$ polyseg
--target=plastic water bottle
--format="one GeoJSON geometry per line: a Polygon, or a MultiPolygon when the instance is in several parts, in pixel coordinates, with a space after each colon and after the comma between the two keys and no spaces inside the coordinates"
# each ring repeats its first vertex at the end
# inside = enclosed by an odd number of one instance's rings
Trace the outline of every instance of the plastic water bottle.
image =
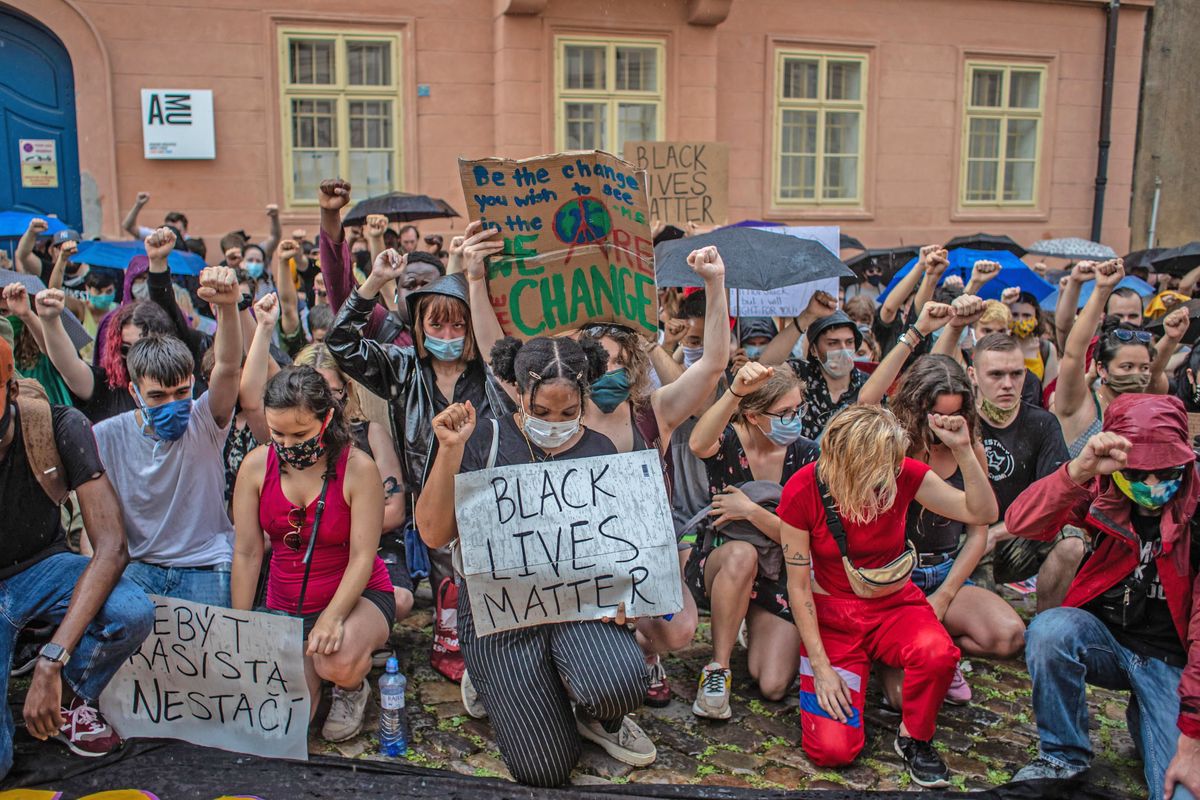
{"type": "Polygon", "coordinates": [[[408,723],[405,705],[406,677],[399,672],[397,659],[393,657],[386,662],[385,674],[379,680],[381,703],[379,738],[380,751],[384,756],[395,757],[406,755],[408,748],[408,723]]]}

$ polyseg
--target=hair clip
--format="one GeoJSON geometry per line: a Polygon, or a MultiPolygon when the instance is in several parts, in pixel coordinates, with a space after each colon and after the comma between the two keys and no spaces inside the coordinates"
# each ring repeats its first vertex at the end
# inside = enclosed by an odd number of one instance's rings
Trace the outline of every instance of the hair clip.
{"type": "Polygon", "coordinates": [[[541,375],[536,372],[532,370],[528,370],[529,377],[536,381],[541,382],[543,379],[541,375]]]}

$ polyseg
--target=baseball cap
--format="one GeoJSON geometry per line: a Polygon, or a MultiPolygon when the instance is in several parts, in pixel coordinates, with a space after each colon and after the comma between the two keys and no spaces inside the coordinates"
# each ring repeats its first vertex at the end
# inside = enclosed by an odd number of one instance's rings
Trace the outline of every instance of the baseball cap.
{"type": "Polygon", "coordinates": [[[67,241],[82,242],[82,236],[76,231],[68,228],[59,231],[52,237],[52,245],[60,245],[67,241]]]}

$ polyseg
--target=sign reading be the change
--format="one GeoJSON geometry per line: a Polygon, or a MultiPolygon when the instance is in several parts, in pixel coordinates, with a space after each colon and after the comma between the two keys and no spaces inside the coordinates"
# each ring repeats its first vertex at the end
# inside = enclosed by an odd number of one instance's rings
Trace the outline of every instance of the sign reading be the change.
{"type": "Polygon", "coordinates": [[[612,155],[598,151],[577,151],[520,160],[498,159],[460,160],[460,173],[470,217],[503,232],[504,251],[488,261],[489,294],[504,333],[524,339],[567,332],[594,322],[612,322],[632,328],[647,338],[657,337],[657,304],[645,174],[612,155]]]}
{"type": "Polygon", "coordinates": [[[677,549],[659,458],[653,449],[617,455],[500,467],[457,475],[454,491],[463,569],[477,635],[545,623],[592,620],[615,616],[622,602],[628,616],[661,616],[681,611],[682,601],[677,549]]]}
{"type": "Polygon", "coordinates": [[[122,737],[172,738],[231,751],[265,756],[308,760],[307,735],[310,703],[304,672],[302,621],[298,618],[229,609],[151,595],[155,608],[154,628],[135,654],[122,666],[100,697],[101,711],[122,737]]]}

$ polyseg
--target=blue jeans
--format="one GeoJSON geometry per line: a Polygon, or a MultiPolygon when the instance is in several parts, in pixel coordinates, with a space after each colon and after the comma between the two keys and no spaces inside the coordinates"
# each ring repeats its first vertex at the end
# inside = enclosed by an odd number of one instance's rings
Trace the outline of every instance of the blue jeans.
{"type": "MultiPolygon", "coordinates": [[[[1037,615],[1026,632],[1026,661],[1032,679],[1033,701],[1039,733],[1041,755],[1060,766],[1088,767],[1092,756],[1088,730],[1089,721],[1085,684],[1117,690],[1130,690],[1132,695],[1126,711],[1129,731],[1144,762],[1144,772],[1151,800],[1161,800],[1165,772],[1175,753],[1179,732],[1176,725],[1179,710],[1178,687],[1183,670],[1154,658],[1143,657],[1122,646],[1099,618],[1081,609],[1060,606],[1037,615]]],[[[1193,796],[1180,786],[1174,793],[1175,800],[1191,800],[1193,796]]]]}
{"type": "Polygon", "coordinates": [[[940,564],[929,567],[915,567],[911,575],[912,582],[928,596],[938,589],[948,576],[954,564],[954,559],[948,559],[940,564]]]}
{"type": "Polygon", "coordinates": [[[197,568],[175,568],[134,561],[129,564],[123,575],[137,584],[147,593],[215,606],[231,607],[231,566],[228,562],[211,567],[197,568]]]}
{"type": "MultiPolygon", "coordinates": [[[[129,580],[121,579],[113,589],[104,605],[88,626],[62,673],[63,678],[77,696],[94,705],[104,688],[126,659],[134,653],[152,629],[155,608],[143,591],[129,580]]],[[[65,615],[79,579],[90,560],[72,553],[61,553],[49,557],[11,577],[0,581],[0,683],[6,696],[16,638],[20,630],[35,619],[57,626],[65,615]]],[[[0,778],[7,774],[12,764],[12,740],[14,725],[9,704],[5,702],[0,713],[0,778]]]]}

